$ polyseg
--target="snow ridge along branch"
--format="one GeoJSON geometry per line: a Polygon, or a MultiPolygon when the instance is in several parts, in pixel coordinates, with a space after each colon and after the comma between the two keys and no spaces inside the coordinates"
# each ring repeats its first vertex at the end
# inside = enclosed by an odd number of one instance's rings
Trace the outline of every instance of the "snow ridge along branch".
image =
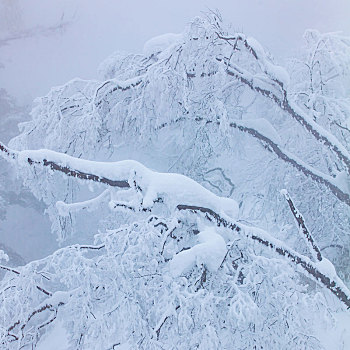
{"type": "Polygon", "coordinates": [[[153,172],[136,161],[123,161],[114,163],[98,162],[79,159],[63,154],[47,150],[29,151],[13,151],[0,143],[0,154],[7,160],[15,159],[21,164],[32,166],[38,165],[83,180],[92,181],[124,189],[134,190],[142,197],[139,209],[143,211],[145,209],[150,210],[154,203],[170,201],[170,206],[174,209],[196,213],[202,215],[208,220],[248,238],[270,249],[279,255],[284,257],[311,278],[329,290],[349,309],[350,305],[350,292],[344,284],[328,265],[332,266],[330,262],[325,265],[323,260],[315,264],[307,257],[303,256],[262,230],[244,225],[233,221],[237,213],[236,202],[230,199],[216,196],[193,180],[178,174],[169,174],[153,172]],[[185,191],[179,191],[178,184],[180,180],[185,191]]]}

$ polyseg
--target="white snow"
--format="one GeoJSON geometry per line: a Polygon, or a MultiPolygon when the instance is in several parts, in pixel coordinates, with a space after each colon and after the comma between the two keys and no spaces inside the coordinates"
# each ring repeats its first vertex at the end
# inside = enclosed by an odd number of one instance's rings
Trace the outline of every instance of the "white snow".
{"type": "Polygon", "coordinates": [[[285,68],[282,67],[278,65],[271,63],[266,54],[265,51],[260,43],[255,39],[251,37],[248,37],[247,40],[248,45],[250,45],[256,53],[258,57],[258,62],[262,64],[262,68],[272,79],[276,79],[283,83],[285,87],[289,85],[290,79],[289,75],[285,68]]]}
{"type": "MultiPolygon", "coordinates": [[[[66,350],[75,346],[81,334],[84,339],[83,349],[113,348],[128,349],[161,347],[166,348],[231,348],[245,348],[258,339],[259,346],[273,344],[282,349],[302,345],[313,348],[350,349],[349,316],[337,314],[339,300],[328,291],[321,278],[314,290],[304,285],[308,280],[299,279],[294,270],[307,274],[316,269],[348,295],[349,291],[337,275],[333,264],[327,258],[317,263],[300,253],[302,242],[292,240],[295,251],[287,245],[286,235],[277,233],[279,226],[285,227],[285,219],[275,195],[276,186],[269,180],[279,174],[307,206],[306,212],[314,206],[320,193],[304,193],[300,179],[303,172],[316,182],[336,185],[345,192],[350,190],[345,171],[334,178],[312,167],[312,158],[307,163],[288,151],[298,139],[301,155],[305,147],[322,158],[323,150],[290,127],[290,118],[280,115],[260,98],[259,88],[267,90],[263,94],[283,100],[283,88],[290,83],[286,69],[276,65],[257,40],[238,35],[256,54],[257,59],[243,50],[232,50],[233,38],[229,36],[226,41],[216,38],[222,33],[218,18],[212,24],[198,17],[185,34],[166,34],[149,40],[144,47],[144,55],[117,55],[105,63],[106,81],[85,81],[78,79],[52,90],[47,96],[39,99],[32,115],[33,121],[23,124],[22,135],[9,146],[18,149],[52,148],[63,153],[45,150],[10,152],[27,186],[48,204],[54,230],[60,233],[80,232],[66,241],[71,245],[42,260],[21,268],[21,274],[1,285],[1,329],[18,320],[23,320],[15,330],[22,340],[31,336],[34,328],[53,313],[31,313],[39,305],[66,303],[58,309],[57,318],[40,329],[37,348],[66,350]],[[254,139],[238,136],[233,140],[191,119],[197,114],[212,121],[218,120],[223,132],[231,123],[256,131],[278,145],[278,155],[297,169],[281,169],[270,159],[264,159],[265,150],[256,147],[254,139]],[[96,182],[71,178],[68,184],[42,163],[46,160],[75,171],[124,182],[125,188],[102,185],[96,182]],[[211,208],[227,221],[227,225],[213,228],[204,215],[178,214],[178,204],[211,208]],[[234,200],[220,196],[234,192],[240,199],[243,222],[261,224],[276,235],[237,222],[238,206],[234,200]],[[204,268],[215,276],[208,279],[205,289],[191,293],[204,268]],[[94,211],[90,221],[77,215],[71,223],[61,217],[82,210],[94,211]],[[216,60],[225,62],[227,69],[253,89],[243,88],[220,68],[216,60]],[[185,175],[155,171],[150,168],[189,174],[215,191],[216,195],[185,175]],[[108,215],[99,207],[108,203],[111,209],[123,210],[129,214],[108,215]],[[88,199],[82,182],[96,186],[95,198],[88,199]],[[115,162],[97,162],[70,157],[62,152],[89,159],[111,160],[134,159],[115,162]],[[95,227],[105,229],[94,237],[99,246],[90,246],[95,227]],[[152,217],[147,213],[130,214],[130,210],[152,209],[152,217]],[[53,296],[39,292],[35,285],[51,291],[53,296]],[[92,220],[95,224],[85,234],[84,229],[92,220]],[[58,200],[63,198],[78,202],[68,204],[58,200]],[[258,327],[272,317],[267,327],[258,327]],[[257,332],[252,335],[250,330],[255,323],[257,332]],[[29,167],[28,158],[38,164],[29,167]],[[146,219],[135,222],[136,215],[146,219]],[[231,258],[224,260],[229,248],[231,258]],[[200,234],[194,235],[194,226],[200,234]],[[264,119],[270,112],[272,118],[264,119]]],[[[342,142],[314,122],[313,116],[298,105],[299,101],[289,104],[308,124],[335,145],[345,155],[349,154],[342,142]]],[[[336,215],[337,205],[332,215],[318,215],[312,231],[327,232],[345,215],[336,215]]],[[[322,235],[322,246],[332,242],[332,235],[322,235]]],[[[295,84],[290,91],[294,94],[301,91],[295,84]]],[[[9,259],[0,249],[0,261],[9,259]]],[[[348,109],[333,112],[345,116],[348,109]]],[[[263,136],[258,141],[269,147],[263,136]]],[[[314,92],[311,103],[318,101],[314,92]]],[[[14,336],[3,332],[6,339],[14,336]]],[[[296,68],[293,83],[299,72],[296,68]]],[[[334,110],[329,102],[328,110],[334,110]]]]}
{"type": "Polygon", "coordinates": [[[281,189],[280,192],[281,195],[285,196],[289,196],[288,193],[289,192],[285,189],[281,189]]]}
{"type": "Polygon", "coordinates": [[[75,203],[67,204],[61,201],[56,202],[56,209],[57,209],[60,216],[67,216],[71,213],[84,209],[87,209],[88,211],[92,211],[97,209],[99,204],[105,200],[105,199],[110,197],[110,190],[108,189],[104,191],[100,194],[100,195],[92,199],[81,202],[75,203]]]}
{"type": "Polygon", "coordinates": [[[2,250],[0,250],[0,261],[2,260],[9,261],[9,258],[7,254],[2,250]]]}
{"type": "Polygon", "coordinates": [[[171,46],[179,44],[183,39],[183,34],[180,34],[168,33],[158,36],[157,36],[147,41],[144,45],[143,52],[146,56],[150,56],[153,54],[155,54],[163,51],[171,46]]]}
{"type": "MultiPolygon", "coordinates": [[[[62,166],[66,166],[72,169],[110,179],[128,181],[132,189],[134,185],[134,181],[141,187],[143,195],[143,207],[152,207],[154,202],[158,197],[162,197],[165,203],[169,208],[174,209],[178,204],[189,205],[197,205],[210,208],[219,214],[228,216],[233,219],[237,219],[239,207],[236,201],[232,199],[217,196],[193,180],[181,174],[156,172],[149,169],[137,161],[127,160],[116,162],[99,162],[80,159],[56,152],[48,150],[39,150],[29,151],[24,151],[18,152],[18,159],[21,164],[27,166],[29,158],[37,162],[41,162],[45,159],[56,163],[62,166]]],[[[57,207],[64,215],[65,209],[60,202],[57,207]]]]}
{"type": "Polygon", "coordinates": [[[174,256],[170,263],[170,272],[174,277],[178,276],[182,273],[191,269],[195,265],[199,266],[203,265],[211,272],[217,271],[225,256],[227,251],[225,241],[222,236],[217,233],[214,228],[210,228],[208,227],[198,234],[198,244],[187,250],[182,251],[174,256]]]}
{"type": "Polygon", "coordinates": [[[66,304],[69,300],[71,294],[73,294],[73,292],[67,293],[69,292],[60,291],[56,291],[50,298],[46,300],[45,304],[48,303],[52,304],[53,305],[57,305],[60,303],[64,303],[66,304]]]}
{"type": "Polygon", "coordinates": [[[350,313],[347,311],[340,311],[334,315],[334,325],[331,327],[327,327],[327,330],[319,325],[316,329],[316,336],[320,341],[326,350],[343,350],[350,349],[350,334],[349,330],[350,320],[350,313]]]}
{"type": "Polygon", "coordinates": [[[260,118],[256,119],[251,119],[235,121],[236,123],[241,125],[245,127],[252,128],[254,129],[264,136],[268,138],[272,141],[277,144],[281,144],[281,139],[279,135],[276,130],[269,121],[264,118],[260,118]]]}
{"type": "Polygon", "coordinates": [[[334,266],[327,258],[324,257],[323,256],[321,261],[317,261],[315,264],[320,271],[324,274],[335,280],[339,278],[338,277],[334,266]]]}
{"type": "Polygon", "coordinates": [[[340,171],[342,172],[338,172],[337,176],[335,177],[334,182],[337,186],[345,192],[348,193],[350,192],[350,181],[349,179],[346,171],[340,171]]]}

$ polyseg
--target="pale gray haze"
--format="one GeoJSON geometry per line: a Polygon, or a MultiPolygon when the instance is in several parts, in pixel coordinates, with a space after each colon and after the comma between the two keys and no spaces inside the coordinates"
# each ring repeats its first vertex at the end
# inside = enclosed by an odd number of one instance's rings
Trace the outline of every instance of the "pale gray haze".
{"type": "Polygon", "coordinates": [[[141,52],[145,42],[152,37],[169,32],[177,33],[182,31],[187,23],[196,16],[209,9],[219,9],[226,23],[231,23],[234,31],[240,31],[257,38],[278,60],[301,47],[304,30],[311,28],[322,32],[341,31],[345,34],[350,34],[350,0],[249,0],[245,1],[231,0],[218,0],[214,1],[188,0],[169,1],[159,0],[140,1],[102,0],[29,0],[25,1],[15,0],[0,0],[0,68],[0,85],[21,102],[30,103],[32,99],[39,95],[44,95],[53,86],[62,84],[74,77],[95,78],[98,64],[112,52],[118,50],[134,52],[141,52]],[[63,23],[61,30],[49,31],[53,27],[63,23]],[[32,33],[39,33],[41,29],[41,34],[26,36],[25,31],[32,33]],[[10,40],[19,36],[23,36],[22,40],[10,40]]]}

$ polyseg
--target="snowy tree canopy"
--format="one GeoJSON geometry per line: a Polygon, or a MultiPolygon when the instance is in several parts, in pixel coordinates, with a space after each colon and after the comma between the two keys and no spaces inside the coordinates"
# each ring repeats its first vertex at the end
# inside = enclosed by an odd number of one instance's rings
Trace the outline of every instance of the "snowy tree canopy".
{"type": "Polygon", "coordinates": [[[211,13],[207,17],[195,18],[181,34],[168,34],[147,41],[143,55],[115,53],[99,66],[101,81],[73,80],[38,99],[32,113],[32,120],[21,125],[21,133],[6,145],[0,142],[0,154],[11,163],[35,196],[47,204],[52,227],[63,247],[52,255],[18,268],[0,267],[7,272],[0,286],[1,309],[0,340],[7,349],[44,347],[59,333],[65,340],[67,349],[227,349],[234,347],[240,349],[345,349],[349,341],[346,337],[349,321],[350,293],[348,287],[350,270],[349,235],[350,224],[349,75],[350,39],[336,34],[321,34],[315,31],[307,31],[305,54],[291,60],[287,68],[280,66],[256,40],[241,33],[228,33],[219,15],[211,13]]]}

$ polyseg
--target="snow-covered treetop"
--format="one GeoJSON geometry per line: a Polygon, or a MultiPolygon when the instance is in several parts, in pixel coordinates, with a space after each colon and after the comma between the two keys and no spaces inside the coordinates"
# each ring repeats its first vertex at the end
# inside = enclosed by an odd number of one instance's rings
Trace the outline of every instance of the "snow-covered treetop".
{"type": "MultiPolygon", "coordinates": [[[[349,40],[338,35],[308,32],[309,50],[289,71],[279,65],[254,38],[226,30],[219,15],[212,14],[194,19],[181,34],[167,34],[151,39],[140,54],[115,53],[100,65],[100,80],[90,81],[75,79],[36,99],[31,121],[20,125],[21,133],[6,146],[0,142],[0,155],[11,162],[30,190],[47,204],[53,230],[65,247],[46,258],[17,269],[0,265],[7,274],[0,286],[0,340],[8,348],[46,346],[45,338],[62,331],[68,348],[135,349],[177,348],[184,349],[249,348],[280,348],[316,349],[327,348],[319,328],[334,333],[342,322],[337,319],[350,304],[350,293],[346,284],[349,279],[349,184],[350,162],[348,136],[349,102],[343,92],[337,96],[337,81],[344,85],[349,76],[345,56],[349,49],[349,40]]],[[[333,333],[332,345],[346,342],[345,336],[333,333]]]]}

